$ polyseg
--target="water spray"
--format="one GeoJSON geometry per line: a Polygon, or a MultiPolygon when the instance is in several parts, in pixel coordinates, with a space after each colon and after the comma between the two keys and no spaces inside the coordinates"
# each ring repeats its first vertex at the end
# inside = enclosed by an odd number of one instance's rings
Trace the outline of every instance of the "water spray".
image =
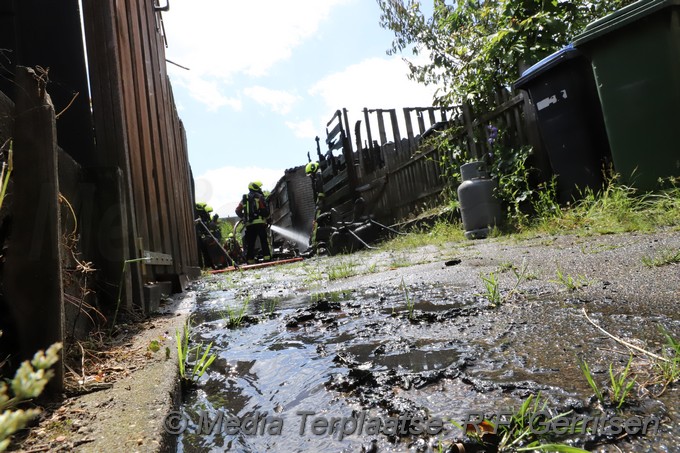
{"type": "Polygon", "coordinates": [[[299,245],[297,246],[306,245],[309,243],[309,237],[302,233],[286,229],[275,225],[271,225],[271,230],[292,241],[296,242],[299,245]]]}

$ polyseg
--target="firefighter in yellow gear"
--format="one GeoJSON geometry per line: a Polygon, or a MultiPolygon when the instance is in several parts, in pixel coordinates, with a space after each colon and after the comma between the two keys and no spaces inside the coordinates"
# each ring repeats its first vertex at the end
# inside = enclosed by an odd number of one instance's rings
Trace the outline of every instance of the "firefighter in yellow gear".
{"type": "Polygon", "coordinates": [[[250,183],[248,187],[249,192],[243,195],[242,199],[235,211],[238,217],[242,219],[245,227],[244,245],[245,249],[247,262],[250,264],[255,263],[255,242],[259,238],[264,261],[271,261],[271,254],[268,242],[268,238],[267,229],[270,215],[268,202],[262,191],[262,183],[258,181],[250,183]]]}

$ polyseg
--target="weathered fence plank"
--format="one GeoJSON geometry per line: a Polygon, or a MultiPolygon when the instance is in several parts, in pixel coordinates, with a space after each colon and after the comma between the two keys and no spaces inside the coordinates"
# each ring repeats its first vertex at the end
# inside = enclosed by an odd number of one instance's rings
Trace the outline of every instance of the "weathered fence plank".
{"type": "MultiPolygon", "coordinates": [[[[54,108],[45,90],[45,81],[38,78],[33,70],[23,67],[16,67],[17,92],[14,143],[13,202],[13,226],[4,269],[4,281],[5,297],[10,303],[21,360],[30,359],[37,350],[46,348],[55,342],[64,342],[63,325],[64,321],[62,272],[60,256],[61,228],[59,205],[57,137],[54,108]]],[[[56,389],[62,388],[63,362],[59,362],[54,368],[56,377],[51,384],[56,389]]]]}

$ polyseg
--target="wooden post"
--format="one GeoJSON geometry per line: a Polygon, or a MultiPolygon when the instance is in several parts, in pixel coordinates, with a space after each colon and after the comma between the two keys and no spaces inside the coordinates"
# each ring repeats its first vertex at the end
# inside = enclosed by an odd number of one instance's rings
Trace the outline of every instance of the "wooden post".
{"type": "Polygon", "coordinates": [[[468,144],[469,150],[473,157],[480,159],[482,157],[479,152],[474,134],[472,110],[469,102],[465,102],[462,107],[463,109],[463,116],[465,127],[467,133],[468,139],[468,144]]]}
{"type": "Polygon", "coordinates": [[[363,108],[364,117],[364,121],[366,125],[367,136],[368,144],[368,149],[372,149],[373,147],[373,142],[370,123],[369,112],[367,108],[363,108]]]}
{"type": "MultiPolygon", "coordinates": [[[[55,342],[63,342],[63,325],[64,321],[62,272],[60,256],[61,230],[59,203],[57,141],[55,115],[49,96],[45,91],[45,81],[39,80],[33,69],[17,66],[16,71],[17,97],[14,142],[14,158],[12,214],[13,223],[6,260],[4,277],[5,295],[15,323],[21,359],[29,359],[38,349],[45,349],[55,342]]],[[[63,390],[63,360],[54,365],[55,376],[49,385],[56,392],[63,390]]]]}
{"type": "Polygon", "coordinates": [[[428,108],[428,112],[430,123],[430,127],[434,126],[435,122],[436,124],[436,119],[434,110],[436,110],[433,108],[428,108]]]}
{"type": "Polygon", "coordinates": [[[417,110],[416,108],[419,130],[419,134],[422,136],[426,130],[423,115],[423,110],[422,108],[418,108],[417,110]]]}
{"type": "Polygon", "coordinates": [[[411,113],[412,109],[410,108],[403,108],[403,112],[406,126],[407,130],[407,134],[410,148],[412,153],[416,149],[415,143],[415,138],[413,132],[411,113]]]}
{"type": "Polygon", "coordinates": [[[393,109],[388,110],[392,127],[394,143],[395,143],[395,149],[397,153],[401,153],[402,149],[401,136],[400,134],[396,111],[393,109]]]}

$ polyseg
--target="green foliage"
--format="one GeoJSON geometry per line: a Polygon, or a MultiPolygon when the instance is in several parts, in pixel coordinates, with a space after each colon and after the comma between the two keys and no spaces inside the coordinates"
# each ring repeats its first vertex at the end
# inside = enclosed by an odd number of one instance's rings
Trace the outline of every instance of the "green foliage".
{"type": "Polygon", "coordinates": [[[604,2],[594,2],[587,0],[562,1],[552,0],[488,0],[457,2],[434,1],[432,7],[419,0],[376,0],[381,10],[380,25],[395,35],[388,54],[410,52],[415,56],[424,55],[430,58],[426,63],[409,62],[412,79],[425,84],[434,84],[441,87],[437,93],[437,101],[444,105],[457,104],[469,99],[481,106],[493,105],[496,94],[517,79],[521,71],[570,42],[589,22],[633,1],[629,0],[615,0],[604,2]]]}
{"type": "Polygon", "coordinates": [[[160,342],[157,340],[151,340],[148,346],[148,350],[155,353],[156,352],[160,350],[160,342]]]}
{"type": "Polygon", "coordinates": [[[528,181],[530,170],[527,166],[527,160],[532,151],[532,147],[523,147],[516,149],[507,149],[498,145],[490,157],[490,177],[496,179],[498,183],[495,195],[505,210],[508,219],[519,225],[524,225],[529,220],[525,210],[533,200],[535,193],[528,181]]]}
{"type": "Polygon", "coordinates": [[[528,273],[528,265],[524,259],[520,268],[513,263],[503,262],[497,271],[501,273],[511,270],[515,277],[515,282],[512,288],[503,296],[500,289],[500,283],[495,272],[491,272],[487,275],[479,274],[485,286],[485,292],[480,295],[487,298],[494,308],[499,306],[506,301],[512,296],[517,293],[519,285],[530,277],[528,273]]]}
{"type": "Polygon", "coordinates": [[[209,354],[212,347],[212,341],[205,349],[202,342],[192,347],[189,346],[189,339],[191,335],[191,320],[187,318],[182,331],[176,330],[175,334],[179,368],[180,378],[185,384],[195,384],[216,358],[216,354],[209,354]],[[193,366],[191,366],[190,361],[193,356],[193,366]]]}
{"type": "Polygon", "coordinates": [[[274,299],[265,300],[262,304],[262,311],[264,312],[271,317],[274,313],[278,306],[280,302],[280,298],[272,298],[274,299]]]}
{"type": "Polygon", "coordinates": [[[410,232],[405,235],[398,236],[387,242],[384,248],[397,251],[400,250],[411,250],[414,248],[429,245],[434,245],[440,247],[452,242],[458,242],[464,240],[464,231],[460,222],[451,222],[439,220],[430,228],[421,228],[410,232]]]}
{"type": "Polygon", "coordinates": [[[38,351],[30,362],[26,361],[21,364],[14,377],[10,382],[10,386],[13,396],[8,395],[8,387],[4,382],[0,382],[0,451],[4,451],[9,445],[11,435],[26,426],[26,424],[41,412],[37,409],[15,409],[17,405],[24,401],[37,397],[41,394],[49,380],[54,376],[54,372],[50,369],[59,359],[59,352],[62,347],[61,343],[55,343],[45,351],[38,351]]]}
{"type": "Polygon", "coordinates": [[[319,265],[317,264],[312,265],[305,262],[303,265],[304,276],[303,281],[306,285],[315,287],[319,286],[323,280],[323,274],[319,265]]]}
{"type": "Polygon", "coordinates": [[[533,226],[537,230],[554,233],[570,230],[590,234],[607,234],[637,231],[653,231],[662,226],[675,226],[680,225],[680,188],[675,187],[653,194],[637,194],[635,189],[618,183],[618,177],[615,175],[609,178],[605,187],[600,192],[595,192],[589,189],[584,190],[580,199],[567,208],[555,213],[552,217],[544,219],[536,219],[533,226]]]}
{"type": "MultiPolygon", "coordinates": [[[[529,224],[528,212],[535,206],[539,215],[547,215],[551,212],[559,212],[559,207],[555,201],[555,181],[532,189],[529,180],[533,171],[527,164],[533,148],[527,146],[519,147],[507,146],[506,131],[500,130],[490,123],[486,128],[488,152],[483,158],[491,178],[495,179],[498,184],[495,194],[510,224],[519,229],[529,224]]],[[[456,189],[461,184],[460,165],[479,159],[468,155],[467,151],[461,147],[456,138],[460,128],[456,126],[450,129],[435,133],[424,146],[431,147],[437,150],[436,155],[440,156],[440,166],[447,185],[444,194],[451,206],[458,206],[456,189]]]]}

